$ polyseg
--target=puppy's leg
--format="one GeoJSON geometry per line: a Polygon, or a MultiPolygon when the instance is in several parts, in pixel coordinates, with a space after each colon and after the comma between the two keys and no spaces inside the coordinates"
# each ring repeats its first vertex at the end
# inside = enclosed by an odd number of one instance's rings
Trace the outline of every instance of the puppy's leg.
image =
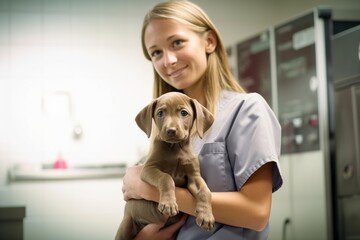
{"type": "Polygon", "coordinates": [[[121,223],[115,238],[115,240],[127,240],[132,239],[134,238],[133,229],[133,221],[131,217],[124,217],[122,222],[121,223]]]}
{"type": "Polygon", "coordinates": [[[127,203],[126,202],[124,216],[122,221],[120,225],[116,235],[115,240],[126,240],[133,239],[135,236],[135,231],[133,222],[134,222],[130,213],[130,210],[131,206],[127,203]]]}
{"type": "Polygon", "coordinates": [[[212,213],[211,198],[211,193],[203,179],[200,174],[196,174],[196,175],[192,177],[189,179],[188,188],[189,190],[196,199],[196,224],[206,230],[210,230],[214,227],[215,221],[214,217],[212,213]]]}
{"type": "Polygon", "coordinates": [[[175,191],[175,185],[174,181],[170,175],[161,171],[157,167],[149,166],[145,165],[141,173],[141,177],[143,181],[145,181],[154,186],[158,189],[160,194],[160,198],[158,206],[159,211],[164,214],[168,216],[174,216],[179,213],[178,206],[176,202],[175,191]]]}

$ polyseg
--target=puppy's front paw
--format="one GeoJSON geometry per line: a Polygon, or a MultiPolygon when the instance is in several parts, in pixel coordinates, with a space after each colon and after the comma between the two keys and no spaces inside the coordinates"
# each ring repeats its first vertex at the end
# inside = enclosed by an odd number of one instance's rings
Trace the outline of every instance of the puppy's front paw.
{"type": "Polygon", "coordinates": [[[167,201],[163,200],[165,201],[160,201],[158,205],[158,209],[161,213],[171,217],[177,215],[179,213],[178,206],[176,202],[177,201],[167,201]]]}
{"type": "Polygon", "coordinates": [[[213,228],[215,224],[215,220],[214,217],[211,212],[200,212],[197,214],[196,221],[197,225],[206,230],[209,231],[213,228]]]}

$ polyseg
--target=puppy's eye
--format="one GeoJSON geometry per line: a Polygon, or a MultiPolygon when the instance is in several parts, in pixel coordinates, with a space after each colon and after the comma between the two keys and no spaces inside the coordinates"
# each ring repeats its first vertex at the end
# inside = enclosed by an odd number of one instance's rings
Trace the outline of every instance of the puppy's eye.
{"type": "Polygon", "coordinates": [[[157,117],[162,118],[164,116],[164,112],[165,111],[161,110],[157,112],[156,115],[157,117]]]}
{"type": "Polygon", "coordinates": [[[183,110],[182,109],[180,113],[182,117],[185,117],[189,115],[189,113],[187,111],[183,110]]]}

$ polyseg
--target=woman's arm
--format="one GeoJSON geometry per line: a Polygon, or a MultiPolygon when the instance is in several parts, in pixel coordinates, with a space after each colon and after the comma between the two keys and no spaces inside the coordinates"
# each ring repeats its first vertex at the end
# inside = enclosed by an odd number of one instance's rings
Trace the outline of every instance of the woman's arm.
{"type": "MultiPolygon", "coordinates": [[[[252,229],[260,232],[267,224],[270,214],[272,195],[272,163],[267,163],[255,172],[248,180],[239,192],[212,192],[212,207],[214,216],[216,221],[224,224],[252,229]]],[[[156,188],[140,180],[141,167],[136,167],[126,174],[124,180],[123,190],[125,200],[132,198],[142,198],[153,201],[159,202],[159,193],[156,188]]],[[[179,210],[191,215],[195,215],[195,199],[187,189],[180,188],[176,188],[176,196],[179,210]]]]}
{"type": "MultiPolygon", "coordinates": [[[[270,215],[272,196],[272,163],[268,163],[256,171],[248,180],[239,192],[212,192],[212,207],[214,216],[217,222],[238,227],[243,227],[259,231],[263,230],[267,223],[270,215]]],[[[180,211],[184,212],[191,215],[194,215],[195,209],[195,198],[185,189],[178,188],[176,191],[176,196],[180,211]]],[[[157,200],[155,194],[152,200],[157,200]]]]}

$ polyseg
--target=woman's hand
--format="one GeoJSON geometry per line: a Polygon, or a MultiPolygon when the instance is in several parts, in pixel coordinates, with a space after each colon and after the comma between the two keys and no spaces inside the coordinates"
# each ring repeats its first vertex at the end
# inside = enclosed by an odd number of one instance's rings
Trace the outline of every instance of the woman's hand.
{"type": "MultiPolygon", "coordinates": [[[[123,185],[122,189],[125,201],[128,201],[130,199],[147,199],[152,198],[148,196],[158,195],[158,192],[155,187],[147,183],[142,181],[140,176],[143,166],[139,165],[140,166],[133,166],[128,168],[123,178],[123,185]]],[[[151,240],[167,240],[174,239],[174,235],[181,227],[185,222],[188,215],[184,214],[184,215],[178,222],[164,228],[163,229],[163,225],[153,224],[149,224],[144,227],[137,235],[134,240],[140,240],[144,239],[151,240]]]]}
{"type": "Polygon", "coordinates": [[[140,175],[143,167],[142,165],[137,165],[139,166],[133,166],[128,168],[123,178],[123,185],[122,190],[125,202],[126,201],[130,199],[141,199],[152,200],[151,197],[152,196],[156,195],[158,192],[155,187],[141,180],[141,179],[140,175]]]}
{"type": "Polygon", "coordinates": [[[162,225],[154,224],[149,224],[144,227],[137,235],[134,239],[135,240],[141,240],[145,239],[148,240],[170,240],[174,239],[174,235],[186,221],[188,215],[184,214],[184,215],[180,220],[180,221],[169,226],[164,228],[163,227],[162,225]]]}
{"type": "Polygon", "coordinates": [[[142,199],[141,192],[142,191],[136,191],[140,189],[139,187],[142,183],[141,184],[142,181],[140,177],[141,171],[143,167],[143,166],[138,165],[140,166],[134,166],[127,168],[126,172],[123,178],[123,185],[122,190],[125,202],[126,201],[130,199],[142,199]]]}

